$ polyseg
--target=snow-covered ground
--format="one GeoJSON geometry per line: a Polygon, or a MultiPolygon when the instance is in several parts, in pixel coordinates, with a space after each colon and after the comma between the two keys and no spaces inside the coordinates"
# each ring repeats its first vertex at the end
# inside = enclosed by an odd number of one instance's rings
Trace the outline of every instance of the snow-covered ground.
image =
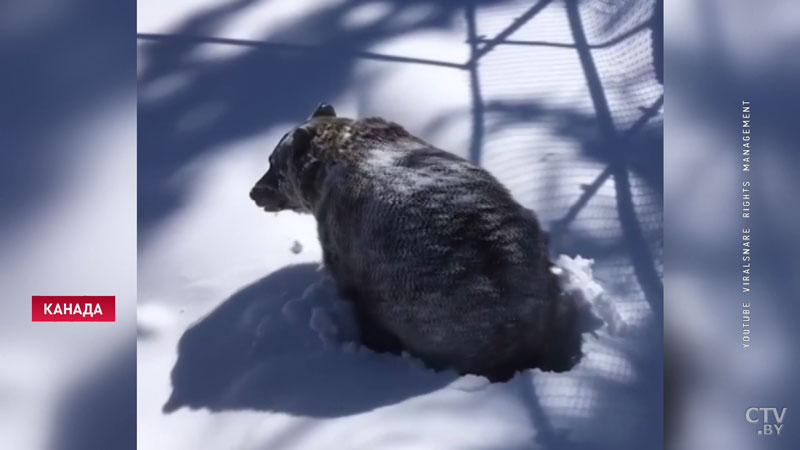
{"type": "MultiPolygon", "coordinates": [[[[634,124],[662,94],[653,74],[649,29],[640,29],[616,45],[600,45],[592,51],[619,140],[612,146],[594,118],[595,108],[577,50],[563,45],[525,45],[531,41],[569,44],[573,39],[565,4],[558,2],[539,9],[525,1],[479,1],[473,27],[466,1],[171,1],[139,1],[139,83],[138,446],[142,449],[390,449],[659,448],[662,444],[662,357],[660,297],[662,197],[660,112],[643,128],[634,124]],[[435,145],[480,162],[506,184],[521,203],[535,210],[551,235],[567,285],[584,287],[588,296],[604,291],[597,301],[617,326],[586,338],[582,363],[562,375],[528,370],[506,383],[490,384],[480,377],[430,372],[413,359],[377,354],[347,344],[347,308],[338,301],[323,270],[313,217],[291,213],[267,214],[254,206],[246,193],[267,167],[267,156],[284,132],[324,99],[345,116],[379,115],[395,120],[435,145]],[[515,44],[498,45],[482,55],[473,74],[463,63],[471,58],[469,35],[490,39],[502,33],[515,44]],[[603,174],[623,155],[629,169],[624,181],[603,174]],[[579,256],[593,259],[592,276],[579,256]],[[629,138],[625,129],[639,127],[629,138]]],[[[649,19],[652,2],[583,2],[579,12],[590,44],[606,43],[649,19]]]]}

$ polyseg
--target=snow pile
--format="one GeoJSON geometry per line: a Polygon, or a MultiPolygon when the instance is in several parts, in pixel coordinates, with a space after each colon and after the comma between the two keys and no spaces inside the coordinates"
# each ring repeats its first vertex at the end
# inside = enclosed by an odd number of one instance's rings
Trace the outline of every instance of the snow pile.
{"type": "Polygon", "coordinates": [[[449,385],[449,388],[467,392],[476,392],[485,389],[490,384],[489,379],[483,376],[471,374],[463,375],[449,385]]]}
{"type": "Polygon", "coordinates": [[[556,259],[552,272],[558,276],[562,290],[565,294],[575,296],[579,305],[584,304],[590,305],[592,311],[605,323],[608,333],[612,335],[619,335],[627,332],[631,327],[624,321],[613,302],[604,292],[602,286],[593,278],[592,267],[594,260],[584,258],[578,254],[575,258],[562,254],[556,259]]]}
{"type": "Polygon", "coordinates": [[[297,240],[295,240],[291,248],[290,249],[291,252],[295,254],[300,254],[303,250],[303,246],[301,242],[297,240]]]}
{"type": "Polygon", "coordinates": [[[306,324],[317,334],[327,348],[342,348],[344,344],[356,342],[358,335],[358,330],[351,304],[339,297],[334,280],[327,273],[322,278],[305,289],[300,297],[290,299],[282,308],[282,313],[291,323],[301,325],[306,324]]]}

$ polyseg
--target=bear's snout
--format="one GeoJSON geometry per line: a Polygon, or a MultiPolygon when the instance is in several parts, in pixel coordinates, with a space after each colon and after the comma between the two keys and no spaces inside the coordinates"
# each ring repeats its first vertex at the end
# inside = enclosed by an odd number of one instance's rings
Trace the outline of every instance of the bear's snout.
{"type": "Polygon", "coordinates": [[[269,212],[277,212],[286,209],[288,202],[283,195],[274,189],[256,184],[250,191],[249,196],[256,204],[258,206],[269,212]]]}

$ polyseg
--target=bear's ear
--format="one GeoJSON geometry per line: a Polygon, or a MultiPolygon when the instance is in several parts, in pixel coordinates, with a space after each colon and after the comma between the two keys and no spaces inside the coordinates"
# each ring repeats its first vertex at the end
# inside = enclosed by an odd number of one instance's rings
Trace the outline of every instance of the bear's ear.
{"type": "Polygon", "coordinates": [[[305,151],[308,150],[311,141],[313,137],[312,131],[304,127],[299,127],[294,130],[292,137],[292,145],[296,155],[305,151]]]}
{"type": "Polygon", "coordinates": [[[312,119],[318,117],[336,117],[336,113],[333,107],[328,104],[323,102],[318,105],[312,114],[308,119],[312,119]]]}

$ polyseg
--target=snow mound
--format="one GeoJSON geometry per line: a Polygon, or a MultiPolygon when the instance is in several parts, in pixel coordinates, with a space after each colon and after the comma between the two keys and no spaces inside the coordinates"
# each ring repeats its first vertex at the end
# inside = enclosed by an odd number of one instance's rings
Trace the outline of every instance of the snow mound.
{"type": "Polygon", "coordinates": [[[579,304],[588,304],[593,312],[605,323],[605,327],[609,334],[617,336],[628,332],[630,327],[622,318],[614,303],[605,293],[601,285],[594,279],[592,271],[593,259],[588,259],[578,255],[573,258],[567,255],[561,254],[556,260],[551,270],[558,278],[563,292],[576,298],[579,304]]]}
{"type": "Polygon", "coordinates": [[[301,242],[297,240],[295,240],[291,248],[290,249],[291,252],[295,254],[300,254],[303,250],[304,248],[301,242]]]}
{"type": "Polygon", "coordinates": [[[299,325],[306,325],[317,334],[326,347],[352,351],[352,345],[346,345],[356,342],[358,337],[358,330],[351,304],[341,299],[338,294],[334,281],[328,274],[318,281],[307,287],[300,297],[291,299],[282,307],[282,313],[291,323],[299,325]]]}
{"type": "Polygon", "coordinates": [[[486,389],[491,384],[488,378],[482,376],[471,374],[460,376],[460,377],[450,384],[450,388],[466,392],[474,392],[486,389]]]}

